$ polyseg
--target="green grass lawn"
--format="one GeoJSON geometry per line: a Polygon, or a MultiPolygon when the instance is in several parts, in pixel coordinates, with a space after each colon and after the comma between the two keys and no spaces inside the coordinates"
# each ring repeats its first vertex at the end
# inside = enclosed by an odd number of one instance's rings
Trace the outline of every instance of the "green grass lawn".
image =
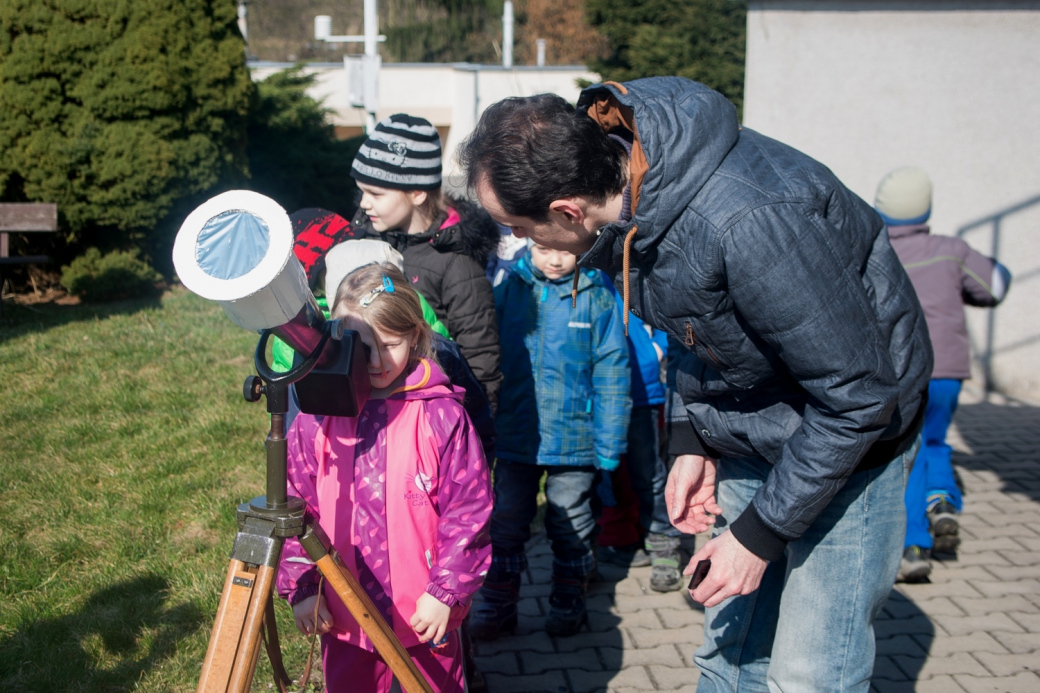
{"type": "MultiPolygon", "coordinates": [[[[0,691],[189,691],[195,688],[236,529],[236,505],[264,492],[264,439],[270,423],[263,404],[247,404],[241,396],[242,381],[250,374],[256,336],[235,326],[216,305],[177,288],[158,299],[131,301],[96,306],[5,306],[0,323],[0,691]]],[[[306,643],[292,626],[288,606],[276,600],[287,664],[292,675],[302,669],[306,643]]],[[[269,668],[261,664],[253,689],[268,690],[269,668]]]]}

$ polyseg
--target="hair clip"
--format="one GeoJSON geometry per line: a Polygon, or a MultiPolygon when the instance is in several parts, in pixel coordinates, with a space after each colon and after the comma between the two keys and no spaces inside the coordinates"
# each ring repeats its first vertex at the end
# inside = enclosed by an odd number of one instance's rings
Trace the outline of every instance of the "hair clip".
{"type": "Polygon", "coordinates": [[[383,275],[382,285],[374,288],[366,295],[360,299],[359,303],[361,307],[368,307],[380,293],[393,293],[395,289],[392,279],[388,275],[383,275]]]}

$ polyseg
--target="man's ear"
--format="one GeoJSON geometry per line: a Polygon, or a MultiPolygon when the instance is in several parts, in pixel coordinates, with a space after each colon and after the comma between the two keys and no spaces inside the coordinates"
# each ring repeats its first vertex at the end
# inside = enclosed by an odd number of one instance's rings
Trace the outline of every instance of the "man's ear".
{"type": "Polygon", "coordinates": [[[567,223],[583,226],[586,215],[585,208],[579,199],[575,198],[560,198],[551,202],[549,206],[550,213],[555,213],[563,216],[567,223]]]}

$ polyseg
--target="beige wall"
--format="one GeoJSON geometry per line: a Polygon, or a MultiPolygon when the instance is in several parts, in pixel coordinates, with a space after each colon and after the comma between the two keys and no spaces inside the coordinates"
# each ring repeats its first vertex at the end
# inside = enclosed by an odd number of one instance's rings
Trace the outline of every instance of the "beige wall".
{"type": "MultiPolygon", "coordinates": [[[[579,66],[519,67],[507,70],[498,66],[459,64],[383,64],[380,74],[378,120],[395,113],[404,112],[425,118],[438,127],[444,141],[445,171],[449,186],[458,184],[459,178],[454,159],[455,149],[472,130],[484,108],[508,96],[525,96],[543,93],[556,93],[574,103],[580,92],[575,80],[598,81],[598,76],[579,66]]],[[[364,123],[364,112],[349,105],[346,72],[341,64],[315,64],[307,66],[306,71],[317,73],[317,80],[310,94],[332,110],[331,121],[341,134],[361,133],[364,123]]],[[[292,67],[287,64],[258,64],[251,67],[253,79],[258,82],[276,71],[292,67]]]]}
{"type": "Polygon", "coordinates": [[[990,319],[986,310],[968,309],[979,377],[988,361],[994,384],[1001,392],[1040,400],[1040,2],[750,1],[749,6],[744,125],[797,147],[825,163],[852,189],[872,203],[877,182],[888,170],[901,165],[920,165],[930,172],[935,188],[932,220],[933,232],[962,236],[979,251],[996,255],[1016,275],[1008,298],[990,319]],[[986,359],[987,346],[992,346],[992,359],[986,359]]]}

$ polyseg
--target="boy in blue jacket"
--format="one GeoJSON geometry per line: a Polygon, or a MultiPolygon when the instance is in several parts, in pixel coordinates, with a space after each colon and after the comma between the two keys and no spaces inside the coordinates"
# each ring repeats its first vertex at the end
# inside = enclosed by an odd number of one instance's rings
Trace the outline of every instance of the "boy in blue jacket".
{"type": "Polygon", "coordinates": [[[572,297],[572,285],[576,256],[536,245],[514,265],[512,274],[494,290],[501,345],[503,381],[496,420],[499,435],[494,480],[495,503],[491,521],[492,565],[470,615],[470,633],[476,638],[491,639],[516,628],[520,578],[527,565],[525,547],[536,512],[540,478],[545,475],[546,500],[545,526],[554,557],[547,632],[556,636],[574,635],[587,620],[585,601],[587,583],[596,566],[591,544],[596,522],[594,500],[598,471],[616,469],[626,444],[631,405],[629,358],[621,316],[603,274],[596,270],[581,271],[572,297]]]}

